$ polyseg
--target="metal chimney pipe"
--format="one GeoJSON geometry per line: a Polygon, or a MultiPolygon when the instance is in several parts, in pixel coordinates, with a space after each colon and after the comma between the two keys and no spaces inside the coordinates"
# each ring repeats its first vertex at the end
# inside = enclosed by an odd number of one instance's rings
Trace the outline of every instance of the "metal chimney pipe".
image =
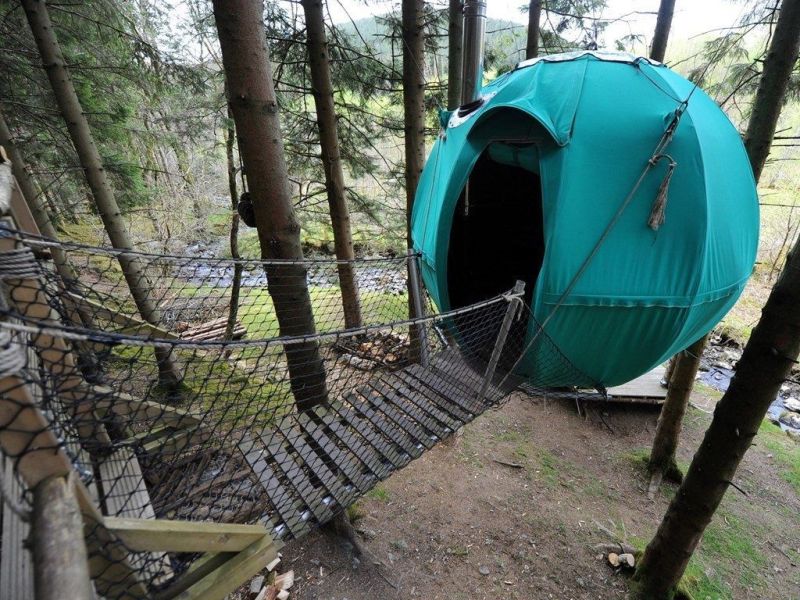
{"type": "Polygon", "coordinates": [[[464,16],[463,31],[463,52],[462,75],[461,105],[463,106],[478,99],[483,77],[486,12],[487,5],[485,0],[465,0],[463,11],[464,16]]]}

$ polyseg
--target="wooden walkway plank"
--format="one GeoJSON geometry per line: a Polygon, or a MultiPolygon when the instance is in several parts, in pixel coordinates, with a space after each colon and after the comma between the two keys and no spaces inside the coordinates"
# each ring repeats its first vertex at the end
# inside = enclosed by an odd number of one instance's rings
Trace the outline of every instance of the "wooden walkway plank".
{"type": "Polygon", "coordinates": [[[406,432],[389,418],[373,408],[370,402],[356,391],[352,391],[343,395],[353,408],[366,417],[368,421],[374,425],[386,439],[400,448],[403,452],[411,457],[415,458],[422,454],[422,450],[418,447],[418,443],[406,432]]]}
{"type": "Polygon", "coordinates": [[[277,529],[281,520],[291,535],[296,538],[301,536],[308,531],[310,527],[308,523],[302,519],[302,507],[291,491],[283,486],[274,470],[267,462],[267,451],[246,434],[237,446],[261,483],[267,497],[275,508],[277,515],[272,519],[273,526],[277,529]]]}
{"type": "Polygon", "coordinates": [[[386,458],[365,439],[354,431],[342,424],[335,418],[328,413],[326,408],[320,407],[315,413],[331,431],[344,445],[351,452],[359,458],[378,479],[383,479],[392,471],[391,462],[386,458]]]}
{"type": "Polygon", "coordinates": [[[394,378],[399,379],[412,394],[420,394],[450,416],[457,423],[456,430],[464,424],[472,420],[473,416],[471,412],[463,407],[452,399],[437,392],[429,386],[415,377],[410,373],[403,370],[391,374],[394,378]]]}
{"type": "Polygon", "coordinates": [[[369,400],[375,409],[387,416],[415,440],[426,448],[432,448],[436,442],[435,437],[426,426],[418,421],[414,415],[397,409],[389,397],[395,395],[392,391],[385,388],[381,389],[375,384],[369,384],[358,389],[359,394],[369,400]]]}
{"type": "MultiPolygon", "coordinates": [[[[29,525],[23,521],[10,509],[6,503],[2,502],[0,508],[0,517],[2,521],[2,530],[0,560],[0,598],[5,599],[34,600],[34,581],[32,556],[30,551],[24,544],[30,533],[29,525]]],[[[10,500],[16,502],[21,496],[21,485],[14,473],[13,461],[5,456],[0,455],[0,461],[2,465],[3,490],[10,500]]]]}
{"type": "Polygon", "coordinates": [[[471,414],[473,418],[483,412],[484,408],[477,400],[474,392],[472,395],[465,393],[458,387],[453,385],[432,372],[418,365],[410,365],[404,372],[420,381],[440,396],[458,404],[463,409],[471,414]]]}
{"type": "Polygon", "coordinates": [[[323,501],[326,494],[324,489],[316,487],[312,484],[301,464],[295,459],[290,448],[287,448],[286,439],[280,435],[279,430],[275,430],[269,436],[262,433],[261,438],[269,453],[285,476],[296,490],[298,495],[310,510],[319,523],[324,523],[333,517],[332,511],[323,501]]]}
{"type": "MultiPolygon", "coordinates": [[[[365,472],[370,468],[352,449],[343,450],[330,438],[322,428],[305,414],[301,412],[298,416],[298,422],[304,433],[318,444],[331,459],[343,475],[362,493],[371,489],[377,477],[373,472],[365,472]]],[[[372,456],[379,465],[381,464],[372,452],[372,456]]]]}
{"type": "Polygon", "coordinates": [[[428,412],[444,427],[451,433],[457,430],[469,419],[469,415],[454,404],[446,408],[442,406],[445,402],[436,394],[432,392],[419,382],[411,378],[411,383],[407,382],[407,378],[398,377],[396,373],[391,375],[385,374],[381,379],[386,385],[397,391],[398,395],[414,405],[428,412]],[[454,412],[460,416],[454,416],[454,412]]]}
{"type": "Polygon", "coordinates": [[[403,395],[402,390],[395,390],[380,379],[369,384],[380,392],[402,412],[411,416],[440,440],[455,431],[448,426],[448,422],[452,423],[452,419],[443,420],[441,411],[431,402],[421,396],[414,395],[417,402],[410,400],[403,395]]]}
{"type": "Polygon", "coordinates": [[[353,410],[339,404],[335,409],[336,413],[341,417],[356,431],[374,448],[392,464],[394,469],[403,467],[409,462],[410,458],[405,458],[383,438],[363,419],[353,410]]]}
{"type": "Polygon", "coordinates": [[[338,477],[318,453],[304,440],[302,436],[295,428],[294,419],[286,419],[280,427],[280,431],[301,458],[304,464],[306,464],[340,506],[344,507],[348,506],[356,499],[357,493],[355,487],[349,491],[345,489],[338,477]]]}
{"type": "MultiPolygon", "coordinates": [[[[483,370],[478,371],[473,368],[457,350],[452,349],[438,354],[435,359],[431,361],[430,366],[432,370],[448,374],[463,385],[466,391],[475,391],[479,390],[483,382],[484,371],[487,365],[483,364],[483,370]]],[[[479,362],[475,358],[473,362],[479,362]]]]}

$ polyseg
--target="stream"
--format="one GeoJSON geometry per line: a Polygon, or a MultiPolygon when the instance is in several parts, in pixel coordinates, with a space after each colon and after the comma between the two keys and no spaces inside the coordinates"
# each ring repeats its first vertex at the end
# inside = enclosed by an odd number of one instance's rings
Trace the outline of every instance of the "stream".
{"type": "MultiPolygon", "coordinates": [[[[725,392],[728,388],[735,371],[735,365],[741,356],[741,348],[723,344],[712,340],[707,346],[702,357],[698,379],[718,391],[725,392]]],[[[787,382],[782,385],[779,393],[768,409],[767,418],[772,422],[780,426],[783,431],[789,432],[796,436],[800,436],[800,385],[792,382],[787,382]]]]}

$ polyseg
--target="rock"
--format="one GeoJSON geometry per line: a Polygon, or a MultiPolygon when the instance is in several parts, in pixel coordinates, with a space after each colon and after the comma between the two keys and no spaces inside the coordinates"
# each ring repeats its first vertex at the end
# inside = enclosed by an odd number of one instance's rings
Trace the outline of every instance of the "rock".
{"type": "Polygon", "coordinates": [[[800,431],[796,430],[786,430],[786,434],[791,438],[797,442],[800,442],[800,431]]]}
{"type": "Polygon", "coordinates": [[[775,413],[768,413],[767,415],[767,419],[772,423],[776,425],[778,425],[780,422],[779,416],[774,414],[775,413]]]}
{"type": "Polygon", "coordinates": [[[780,422],[789,427],[796,429],[800,429],[800,414],[788,411],[781,414],[780,418],[780,422]]]}
{"type": "Polygon", "coordinates": [[[718,360],[720,361],[714,361],[713,366],[717,368],[729,370],[732,370],[732,366],[731,364],[724,361],[718,360]]]}
{"type": "Polygon", "coordinates": [[[489,575],[490,571],[489,567],[485,565],[481,565],[480,567],[479,565],[479,573],[484,576],[485,576],[489,575]]]}
{"type": "Polygon", "coordinates": [[[610,552],[607,557],[609,564],[613,567],[618,567],[620,564],[620,559],[618,554],[613,552],[610,552]]]}
{"type": "Polygon", "coordinates": [[[790,398],[785,399],[783,403],[784,407],[787,411],[800,412],[800,399],[792,397],[788,397],[790,398]]]}
{"type": "Polygon", "coordinates": [[[405,540],[401,539],[390,542],[393,548],[403,551],[407,551],[409,548],[408,544],[405,540]]]}

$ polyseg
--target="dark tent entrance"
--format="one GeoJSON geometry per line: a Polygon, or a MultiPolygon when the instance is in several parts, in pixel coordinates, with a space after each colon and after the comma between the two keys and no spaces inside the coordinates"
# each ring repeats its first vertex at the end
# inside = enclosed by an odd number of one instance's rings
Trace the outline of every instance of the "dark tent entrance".
{"type": "Polygon", "coordinates": [[[518,279],[526,283],[526,298],[528,306],[543,262],[544,246],[541,181],[538,172],[538,154],[536,145],[529,142],[493,142],[482,153],[474,167],[456,205],[451,232],[448,260],[448,286],[451,308],[460,307],[490,298],[511,289],[518,279]]]}

